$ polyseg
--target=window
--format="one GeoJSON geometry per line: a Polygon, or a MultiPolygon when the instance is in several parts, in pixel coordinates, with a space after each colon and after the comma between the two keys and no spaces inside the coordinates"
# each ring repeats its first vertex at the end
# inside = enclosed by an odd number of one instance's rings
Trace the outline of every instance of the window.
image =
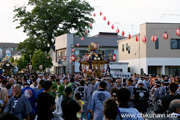
{"type": "Polygon", "coordinates": [[[105,50],[105,56],[108,57],[112,57],[114,53],[114,50],[105,50]]]}
{"type": "Polygon", "coordinates": [[[126,43],[126,51],[128,51],[128,43],[126,43]]]}
{"type": "Polygon", "coordinates": [[[131,71],[129,66],[128,68],[128,72],[130,72],[131,71]]]}
{"type": "Polygon", "coordinates": [[[159,39],[157,39],[155,43],[155,49],[159,49],[159,39]]]}
{"type": "Polygon", "coordinates": [[[81,59],[83,55],[84,57],[85,53],[89,53],[88,52],[87,50],[80,50],[79,52],[79,56],[81,59]]]}
{"type": "Polygon", "coordinates": [[[103,56],[105,54],[104,51],[105,50],[99,50],[99,54],[100,52],[103,56]]]}
{"type": "MultiPolygon", "coordinates": [[[[114,54],[114,50],[105,50],[104,53],[105,57],[107,58],[111,57],[112,58],[114,54]]],[[[114,62],[113,60],[112,62],[114,62]]]]}
{"type": "Polygon", "coordinates": [[[141,75],[143,75],[144,71],[142,67],[140,70],[141,71],[141,75]]]}
{"type": "Polygon", "coordinates": [[[180,39],[171,39],[171,49],[180,49],[180,39]]]}
{"type": "Polygon", "coordinates": [[[130,46],[128,46],[128,54],[130,54],[130,46]]]}
{"type": "Polygon", "coordinates": [[[63,51],[57,51],[56,54],[56,62],[59,61],[60,58],[62,60],[65,56],[66,58],[66,50],[61,50],[63,51]]]}
{"type": "Polygon", "coordinates": [[[122,44],[122,52],[124,52],[124,44],[122,44]]]}

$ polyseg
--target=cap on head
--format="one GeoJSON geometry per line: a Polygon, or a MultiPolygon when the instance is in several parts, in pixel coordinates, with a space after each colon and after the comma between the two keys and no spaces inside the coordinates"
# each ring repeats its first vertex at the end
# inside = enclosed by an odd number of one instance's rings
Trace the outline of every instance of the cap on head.
{"type": "Polygon", "coordinates": [[[139,80],[138,83],[138,85],[144,85],[144,82],[141,80],[139,80]]]}

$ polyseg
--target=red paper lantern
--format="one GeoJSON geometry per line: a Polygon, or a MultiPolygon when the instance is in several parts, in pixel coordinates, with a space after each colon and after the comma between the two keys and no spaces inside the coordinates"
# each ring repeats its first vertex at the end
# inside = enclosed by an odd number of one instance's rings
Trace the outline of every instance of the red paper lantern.
{"type": "Polygon", "coordinates": [[[124,36],[125,32],[123,31],[122,30],[121,35],[124,36]]]}
{"type": "Polygon", "coordinates": [[[180,36],[180,28],[176,30],[176,34],[179,36],[180,36]]]}
{"type": "Polygon", "coordinates": [[[79,47],[79,43],[77,43],[76,46],[79,47]]]}
{"type": "Polygon", "coordinates": [[[72,55],[71,58],[73,62],[76,60],[76,59],[75,55],[72,55]]]}
{"type": "Polygon", "coordinates": [[[110,21],[108,21],[107,24],[110,25],[110,21]]]}
{"type": "Polygon", "coordinates": [[[100,17],[102,14],[102,12],[100,12],[100,17]]]}
{"type": "Polygon", "coordinates": [[[81,36],[81,40],[84,40],[83,36],[82,38],[81,36]]]}
{"type": "Polygon", "coordinates": [[[93,16],[95,17],[96,15],[94,12],[93,16]]]}
{"type": "Polygon", "coordinates": [[[73,52],[76,50],[72,49],[72,53],[73,52]]]}
{"type": "Polygon", "coordinates": [[[114,54],[113,57],[113,61],[116,61],[116,54],[114,54]]]}
{"type": "Polygon", "coordinates": [[[106,17],[104,15],[103,20],[106,20],[106,17]]]}
{"type": "Polygon", "coordinates": [[[85,31],[86,35],[88,32],[86,29],[85,31]]]}
{"type": "Polygon", "coordinates": [[[129,33],[128,35],[128,39],[131,39],[131,35],[129,33]]]}
{"type": "Polygon", "coordinates": [[[167,40],[169,36],[167,32],[166,31],[163,35],[163,37],[166,41],[167,40]]]}
{"type": "Polygon", "coordinates": [[[112,25],[111,28],[114,29],[114,25],[112,25]]]}
{"type": "Polygon", "coordinates": [[[92,23],[89,23],[90,28],[92,25],[92,23]]]}
{"type": "Polygon", "coordinates": [[[139,41],[139,36],[137,34],[136,38],[136,41],[139,41]]]}
{"type": "Polygon", "coordinates": [[[119,33],[120,31],[117,27],[116,33],[119,33]]]}
{"type": "Polygon", "coordinates": [[[66,60],[66,57],[62,58],[65,60],[66,60]]]}
{"type": "Polygon", "coordinates": [[[154,34],[151,38],[151,39],[154,43],[157,39],[157,38],[154,34]]]}
{"type": "Polygon", "coordinates": [[[148,39],[144,36],[142,39],[142,43],[143,41],[145,43],[147,40],[148,39]]]}

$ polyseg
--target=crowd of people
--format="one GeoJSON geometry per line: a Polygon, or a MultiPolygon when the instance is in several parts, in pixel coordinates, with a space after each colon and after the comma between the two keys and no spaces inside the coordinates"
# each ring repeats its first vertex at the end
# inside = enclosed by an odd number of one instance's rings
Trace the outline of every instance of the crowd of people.
{"type": "Polygon", "coordinates": [[[147,118],[147,114],[162,114],[166,115],[166,118],[173,119],[180,119],[180,78],[177,76],[155,75],[138,75],[134,73],[130,78],[113,78],[108,76],[106,77],[93,78],[81,75],[82,74],[75,74],[74,76],[61,74],[61,75],[52,74],[46,73],[35,73],[33,74],[20,74],[8,76],[2,76],[0,82],[1,82],[0,89],[0,119],[5,120],[25,120],[72,120],[142,120],[147,118]]]}

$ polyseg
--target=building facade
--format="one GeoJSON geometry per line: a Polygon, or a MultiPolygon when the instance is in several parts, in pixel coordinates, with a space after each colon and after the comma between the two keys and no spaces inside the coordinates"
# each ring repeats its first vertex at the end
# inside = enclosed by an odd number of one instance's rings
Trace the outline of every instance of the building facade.
{"type": "Polygon", "coordinates": [[[176,35],[176,31],[179,27],[180,23],[146,23],[141,25],[140,26],[140,33],[136,35],[138,35],[140,39],[137,41],[135,40],[136,36],[135,34],[131,39],[126,38],[118,41],[119,62],[127,62],[130,64],[128,65],[130,73],[136,73],[140,74],[144,73],[149,74],[154,74],[175,75],[180,75],[180,37],[176,35]],[[169,35],[169,37],[166,41],[163,37],[163,35],[166,31],[169,35]],[[158,38],[156,42],[152,42],[151,37],[154,35],[158,38]],[[147,39],[147,42],[142,42],[142,39],[145,35],[147,39]]]}
{"type": "Polygon", "coordinates": [[[10,58],[11,57],[15,55],[17,55],[21,52],[17,50],[18,45],[17,47],[18,44],[16,43],[0,43],[0,57],[1,61],[7,54],[10,58]]]}
{"type": "Polygon", "coordinates": [[[79,69],[79,65],[80,65],[78,61],[76,61],[71,64],[69,59],[72,54],[76,55],[76,59],[79,59],[88,52],[88,45],[92,43],[90,42],[98,42],[100,46],[99,49],[105,56],[116,54],[117,58],[117,60],[116,61],[112,61],[110,64],[111,71],[116,71],[127,72],[127,67],[128,63],[118,63],[118,47],[117,40],[124,38],[124,37],[116,35],[118,34],[108,33],[100,33],[100,34],[93,37],[85,37],[84,40],[81,40],[81,37],[75,37],[71,34],[66,34],[56,37],[55,42],[55,53],[54,62],[55,60],[54,67],[55,73],[57,73],[57,74],[69,72],[70,73],[75,73],[80,72],[79,69]],[[73,49],[76,51],[72,52],[72,50],[73,49]],[[110,37],[106,37],[109,36],[110,34],[110,37]],[[79,44],[79,46],[76,45],[79,44]]]}

